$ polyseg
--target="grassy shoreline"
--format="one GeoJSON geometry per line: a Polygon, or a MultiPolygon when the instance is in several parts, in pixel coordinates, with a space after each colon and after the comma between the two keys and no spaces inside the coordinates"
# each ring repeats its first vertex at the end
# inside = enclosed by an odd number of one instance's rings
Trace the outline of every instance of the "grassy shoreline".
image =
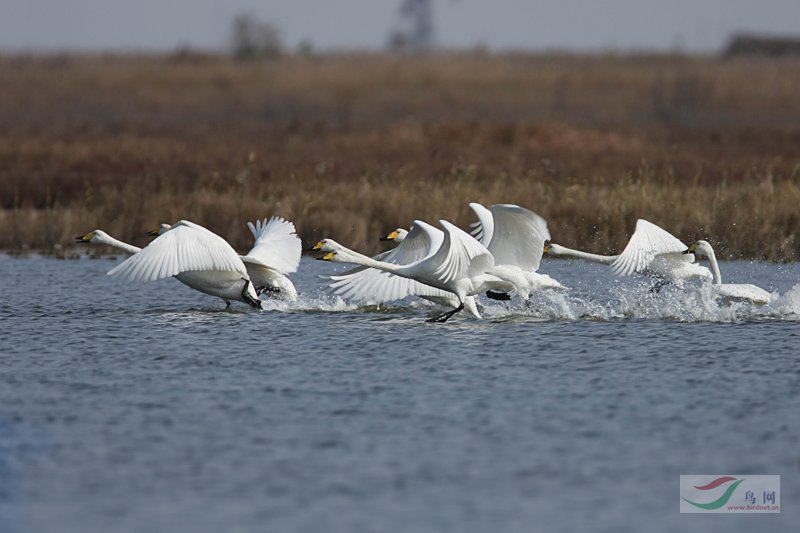
{"type": "Polygon", "coordinates": [[[602,253],[620,251],[639,217],[653,221],[687,242],[701,237],[712,241],[722,258],[749,258],[782,261],[800,261],[800,91],[800,60],[737,60],[673,56],[441,55],[418,58],[372,55],[287,57],[265,62],[238,62],[216,56],[0,56],[0,228],[0,249],[8,251],[69,246],[75,236],[97,227],[138,246],[148,241],[142,234],[158,223],[186,218],[207,226],[243,251],[251,242],[244,221],[275,214],[294,221],[306,245],[326,235],[369,253],[379,250],[378,235],[419,218],[433,222],[442,217],[464,226],[472,220],[467,202],[515,203],[534,209],[548,220],[554,242],[602,253]]]}

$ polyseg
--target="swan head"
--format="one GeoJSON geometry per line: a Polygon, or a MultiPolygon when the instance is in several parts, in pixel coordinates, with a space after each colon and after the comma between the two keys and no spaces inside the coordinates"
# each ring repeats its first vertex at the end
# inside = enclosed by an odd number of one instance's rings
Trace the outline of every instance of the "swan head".
{"type": "Polygon", "coordinates": [[[102,230],[97,229],[80,236],[76,237],[75,240],[80,243],[90,243],[101,244],[108,241],[108,235],[102,230]]]}
{"type": "Polygon", "coordinates": [[[171,228],[170,224],[163,223],[158,226],[152,229],[146,233],[147,236],[156,237],[162,234],[171,228]]]}
{"type": "Polygon", "coordinates": [[[351,251],[331,239],[325,239],[316,244],[321,244],[321,247],[316,249],[320,251],[327,252],[316,259],[320,260],[335,262],[345,262],[343,263],[351,262],[354,256],[351,251]]]}
{"type": "Polygon", "coordinates": [[[347,263],[351,262],[351,255],[345,250],[336,249],[329,251],[324,255],[316,259],[333,262],[338,262],[347,263]]]}
{"type": "Polygon", "coordinates": [[[315,244],[309,251],[332,252],[342,248],[337,242],[332,239],[323,239],[315,244]]]}
{"type": "Polygon", "coordinates": [[[547,241],[544,245],[543,251],[543,255],[564,255],[564,248],[557,244],[547,241]]]}
{"type": "Polygon", "coordinates": [[[407,237],[408,231],[402,228],[397,228],[392,231],[385,236],[380,238],[381,241],[390,241],[401,242],[407,237]]]}
{"type": "Polygon", "coordinates": [[[714,251],[711,245],[707,241],[703,240],[699,240],[691,244],[688,249],[683,252],[685,254],[695,254],[696,257],[710,257],[714,255],[714,251]]]}

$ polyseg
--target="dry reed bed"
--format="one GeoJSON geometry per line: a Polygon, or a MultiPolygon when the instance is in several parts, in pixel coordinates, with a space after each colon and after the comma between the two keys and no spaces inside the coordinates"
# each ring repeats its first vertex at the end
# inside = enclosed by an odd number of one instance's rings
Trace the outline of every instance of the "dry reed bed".
{"type": "Polygon", "coordinates": [[[0,57],[0,228],[0,248],[46,250],[70,243],[73,237],[98,226],[127,241],[144,244],[143,232],[159,222],[187,218],[206,225],[243,250],[251,240],[243,222],[275,213],[294,220],[306,243],[326,235],[369,252],[377,250],[377,236],[416,218],[469,223],[468,201],[511,202],[530,207],[547,218],[555,241],[600,252],[620,250],[639,216],[655,221],[686,241],[703,237],[715,243],[724,257],[800,260],[800,75],[800,62],[722,61],[708,58],[527,56],[486,57],[463,55],[405,58],[365,55],[283,59],[264,63],[239,63],[216,57],[0,57]]]}

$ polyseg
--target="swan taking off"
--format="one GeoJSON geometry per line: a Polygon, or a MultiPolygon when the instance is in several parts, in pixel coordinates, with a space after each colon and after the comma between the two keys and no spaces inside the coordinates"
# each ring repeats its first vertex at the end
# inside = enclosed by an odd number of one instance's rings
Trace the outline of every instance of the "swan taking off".
{"type": "Polygon", "coordinates": [[[261,310],[261,304],[241,258],[226,241],[206,228],[189,221],[182,220],[165,231],[148,245],[108,272],[109,276],[120,277],[129,281],[152,281],[173,276],[185,284],[203,293],[222,298],[228,306],[232,300],[241,301],[261,310]]]}
{"type": "Polygon", "coordinates": [[[681,241],[660,227],[643,219],[638,219],[634,233],[621,254],[608,256],[579,251],[552,243],[545,246],[545,252],[551,255],[572,257],[593,262],[609,265],[617,275],[626,276],[635,273],[640,273],[667,281],[680,282],[692,280],[710,280],[713,276],[708,269],[695,263],[694,255],[684,253],[687,248],[681,241]]]}
{"type": "MultiPolygon", "coordinates": [[[[382,302],[396,300],[411,296],[417,296],[448,308],[456,308],[461,304],[456,295],[448,291],[433,287],[412,279],[389,273],[385,271],[362,265],[338,275],[329,276],[331,282],[329,286],[334,293],[344,298],[370,302],[382,302]]],[[[391,232],[380,240],[399,242],[398,246],[375,256],[371,259],[399,265],[406,265],[420,261],[435,254],[444,240],[444,232],[422,221],[416,221],[409,231],[399,228],[391,232]]],[[[331,239],[324,239],[313,246],[312,250],[330,252],[346,250],[346,248],[331,239]]],[[[480,314],[473,296],[467,296],[463,301],[465,310],[475,317],[480,319],[480,314]]]]}
{"type": "Polygon", "coordinates": [[[471,233],[493,254],[496,269],[509,269],[526,280],[525,298],[534,290],[557,288],[565,288],[561,283],[549,276],[538,272],[546,241],[550,241],[550,234],[545,220],[537,214],[525,208],[511,204],[495,204],[488,209],[481,204],[473,202],[469,204],[479,220],[473,224],[471,233]]]}
{"type": "Polygon", "coordinates": [[[300,261],[302,249],[301,241],[297,234],[293,223],[280,217],[272,217],[263,221],[257,220],[255,224],[248,222],[247,224],[255,239],[254,245],[248,253],[241,258],[253,283],[259,288],[259,292],[265,290],[276,293],[293,302],[297,297],[297,291],[287,275],[297,271],[300,261]]]}
{"type": "MultiPolygon", "coordinates": [[[[255,240],[253,246],[247,254],[240,257],[258,294],[266,292],[278,295],[286,300],[293,301],[297,299],[297,290],[287,275],[296,272],[300,262],[302,246],[293,223],[277,216],[247,224],[255,240]]],[[[147,234],[153,236],[160,235],[170,228],[169,224],[163,224],[147,234]]]]}
{"type": "Polygon", "coordinates": [[[765,290],[757,286],[750,284],[734,284],[722,283],[720,269],[712,246],[706,240],[699,240],[691,245],[685,250],[685,254],[694,254],[699,257],[704,257],[708,258],[713,274],[713,289],[721,297],[733,300],[742,300],[761,305],[768,304],[771,300],[771,295],[765,290]]]}
{"type": "MultiPolygon", "coordinates": [[[[430,320],[442,323],[463,308],[466,297],[492,290],[505,291],[515,290],[518,286],[519,280],[504,279],[494,273],[494,257],[483,245],[468,234],[446,220],[439,220],[444,230],[442,243],[435,252],[418,261],[403,265],[373,259],[348,249],[328,239],[328,245],[335,245],[336,249],[326,254],[320,259],[338,262],[353,263],[385,271],[404,278],[408,278],[454,294],[459,303],[456,308],[430,320]]],[[[425,224],[420,221],[415,221],[414,225],[425,224]]]]}

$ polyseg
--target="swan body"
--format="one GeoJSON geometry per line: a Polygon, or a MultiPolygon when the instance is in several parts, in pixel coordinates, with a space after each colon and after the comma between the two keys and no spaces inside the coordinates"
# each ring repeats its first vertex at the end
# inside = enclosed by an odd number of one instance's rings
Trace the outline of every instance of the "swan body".
{"type": "Polygon", "coordinates": [[[695,263],[694,254],[683,254],[687,247],[681,241],[660,227],[644,219],[638,219],[634,233],[622,253],[615,255],[601,255],[575,250],[556,244],[548,244],[545,248],[545,252],[554,255],[567,256],[611,266],[615,274],[623,276],[639,273],[668,281],[681,282],[693,280],[710,280],[712,275],[709,269],[695,263]]]}
{"type": "MultiPolygon", "coordinates": [[[[300,262],[302,246],[293,223],[280,217],[274,216],[268,219],[258,220],[246,223],[255,240],[253,246],[247,254],[239,256],[244,264],[251,281],[255,285],[257,293],[267,292],[278,293],[282,298],[292,301],[297,299],[297,290],[287,275],[296,272],[300,262]]],[[[158,227],[147,235],[159,235],[170,229],[171,225],[163,223],[158,227]]]]}
{"type": "Polygon", "coordinates": [[[704,240],[699,240],[691,245],[685,252],[687,254],[692,253],[699,257],[706,257],[709,261],[713,275],[713,283],[712,288],[720,297],[732,300],[748,301],[755,304],[762,305],[770,303],[771,299],[771,295],[765,290],[757,286],[750,284],[736,284],[722,283],[721,274],[714,250],[710,244],[704,240]]]}
{"type": "MultiPolygon", "coordinates": [[[[224,271],[195,271],[191,272],[182,272],[174,276],[182,283],[201,292],[226,299],[226,303],[229,299],[224,296],[232,291],[231,285],[235,285],[241,277],[237,275],[227,276],[224,271]]],[[[80,242],[105,245],[111,246],[131,254],[136,254],[143,249],[114,238],[103,231],[97,229],[75,239],[80,242]]],[[[169,225],[163,224],[158,233],[162,233],[171,227],[169,225]]]]}
{"type": "Polygon", "coordinates": [[[232,300],[241,301],[261,310],[261,304],[242,260],[225,240],[204,227],[189,221],[182,220],[169,228],[147,246],[136,253],[108,272],[109,276],[122,278],[131,281],[152,281],[173,276],[185,284],[203,293],[222,298],[228,305],[232,300]]]}
{"type": "Polygon", "coordinates": [[[472,225],[473,229],[471,233],[485,246],[494,257],[496,269],[504,272],[506,276],[520,276],[524,281],[524,295],[526,299],[533,290],[564,288],[562,284],[548,275],[537,272],[540,264],[546,241],[550,241],[550,234],[546,222],[542,217],[527,209],[511,204],[497,204],[488,209],[481,204],[473,202],[469,204],[479,221],[472,225]]]}
{"type": "MultiPolygon", "coordinates": [[[[446,220],[439,220],[444,229],[442,244],[422,259],[406,264],[398,264],[374,259],[355,252],[327,239],[327,245],[337,248],[321,258],[325,260],[358,264],[380,270],[452,293],[457,297],[459,304],[455,309],[438,317],[437,321],[445,321],[455,313],[463,309],[466,297],[492,290],[509,291],[516,289],[515,279],[504,278],[494,271],[494,257],[483,245],[468,234],[446,220]]],[[[413,226],[421,226],[425,222],[415,221],[413,226]]]]}
{"type": "MultiPolygon", "coordinates": [[[[410,296],[417,296],[445,307],[455,308],[461,305],[456,295],[451,292],[425,284],[414,279],[392,274],[385,271],[363,265],[359,266],[342,274],[328,277],[332,282],[330,286],[334,293],[345,298],[366,301],[388,301],[400,299],[410,296]]],[[[380,240],[400,242],[397,247],[377,255],[371,259],[399,265],[414,263],[431,256],[438,250],[444,240],[444,235],[442,231],[422,221],[416,221],[409,232],[399,227],[380,240]]],[[[327,252],[347,251],[347,249],[332,239],[323,239],[311,249],[327,252]]],[[[481,318],[473,296],[467,296],[463,301],[465,310],[474,317],[481,318]]]]}

